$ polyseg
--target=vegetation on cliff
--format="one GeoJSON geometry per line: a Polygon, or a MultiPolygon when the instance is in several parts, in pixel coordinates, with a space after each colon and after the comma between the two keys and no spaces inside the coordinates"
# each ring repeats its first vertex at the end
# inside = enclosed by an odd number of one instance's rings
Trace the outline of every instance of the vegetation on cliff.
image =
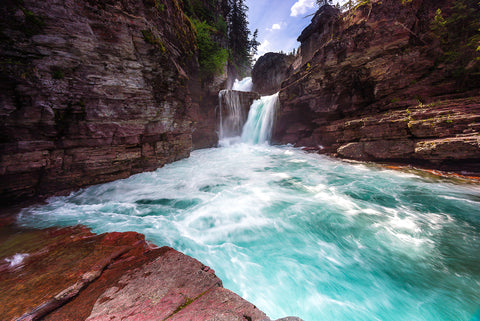
{"type": "Polygon", "coordinates": [[[218,29],[210,25],[206,21],[202,21],[195,19],[191,19],[196,31],[196,36],[199,53],[198,59],[199,61],[202,78],[209,79],[213,77],[216,74],[222,73],[228,58],[228,52],[226,48],[222,48],[220,44],[215,41],[215,35],[220,32],[218,29]]]}
{"type": "Polygon", "coordinates": [[[436,14],[431,25],[431,29],[440,41],[444,53],[440,61],[445,64],[452,74],[463,87],[475,88],[480,85],[480,3],[476,0],[456,0],[451,7],[444,11],[437,9],[436,14]]]}
{"type": "Polygon", "coordinates": [[[248,8],[245,4],[243,0],[213,0],[209,1],[195,0],[182,0],[183,10],[192,23],[196,31],[196,36],[199,53],[199,62],[202,79],[207,80],[211,80],[214,76],[222,73],[225,69],[227,62],[230,69],[241,75],[249,71],[251,67],[252,57],[255,53],[258,43],[256,39],[257,32],[255,31],[250,39],[251,32],[248,28],[247,12],[248,8]]]}

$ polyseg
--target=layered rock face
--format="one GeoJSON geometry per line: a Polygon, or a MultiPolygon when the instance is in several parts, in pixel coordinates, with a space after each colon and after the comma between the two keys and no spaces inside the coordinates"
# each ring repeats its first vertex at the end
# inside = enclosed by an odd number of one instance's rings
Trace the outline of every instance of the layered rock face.
{"type": "Polygon", "coordinates": [[[61,1],[5,0],[1,7],[0,40],[0,202],[11,202],[39,195],[47,195],[80,187],[126,177],[132,174],[157,168],[165,164],[188,156],[192,146],[191,98],[187,88],[188,73],[195,65],[195,39],[191,24],[181,10],[177,0],[111,1],[84,0],[80,1],[61,1]]]}
{"type": "Polygon", "coordinates": [[[294,143],[299,146],[306,146],[331,154],[354,159],[411,164],[478,175],[480,171],[480,150],[479,127],[480,103],[478,86],[473,82],[460,85],[440,58],[443,54],[438,41],[431,32],[431,24],[438,8],[443,8],[445,13],[451,5],[451,1],[414,0],[407,2],[388,0],[366,2],[355,10],[339,15],[328,15],[332,20],[325,20],[324,7],[317,14],[321,18],[314,18],[312,24],[302,36],[302,57],[307,49],[317,44],[311,59],[307,53],[300,69],[286,80],[280,93],[281,107],[277,114],[277,120],[273,138],[276,143],[294,143]]]}
{"type": "Polygon", "coordinates": [[[283,54],[270,52],[260,57],[255,64],[251,72],[253,85],[253,91],[260,93],[262,95],[271,95],[279,91],[282,83],[288,75],[289,68],[296,57],[283,54]]]}
{"type": "MultiPolygon", "coordinates": [[[[0,293],[2,320],[99,320],[225,320],[256,320],[271,321],[264,313],[232,292],[222,287],[222,282],[209,267],[168,247],[156,248],[146,242],[143,235],[133,232],[96,235],[82,227],[40,230],[15,230],[10,227],[0,227],[0,285],[2,289],[0,293]]],[[[284,320],[301,320],[296,317],[284,320]]]]}
{"type": "Polygon", "coordinates": [[[311,60],[315,53],[319,49],[319,45],[329,39],[340,27],[340,21],[338,18],[340,14],[340,10],[329,5],[324,5],[317,12],[312,19],[311,24],[306,27],[298,38],[297,40],[301,43],[300,49],[302,60],[305,63],[311,60]]]}

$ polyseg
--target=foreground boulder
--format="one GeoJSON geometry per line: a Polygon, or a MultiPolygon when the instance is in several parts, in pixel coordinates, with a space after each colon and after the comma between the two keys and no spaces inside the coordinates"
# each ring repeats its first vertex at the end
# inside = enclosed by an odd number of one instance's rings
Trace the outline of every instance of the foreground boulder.
{"type": "MultiPolygon", "coordinates": [[[[143,235],[133,232],[94,235],[85,227],[52,228],[44,230],[17,230],[9,226],[0,227],[0,295],[2,320],[90,320],[193,320],[270,320],[262,311],[232,292],[222,287],[222,282],[215,274],[213,270],[194,259],[168,247],[157,248],[146,242],[143,235]]],[[[293,317],[285,320],[299,320],[293,317]]]]}

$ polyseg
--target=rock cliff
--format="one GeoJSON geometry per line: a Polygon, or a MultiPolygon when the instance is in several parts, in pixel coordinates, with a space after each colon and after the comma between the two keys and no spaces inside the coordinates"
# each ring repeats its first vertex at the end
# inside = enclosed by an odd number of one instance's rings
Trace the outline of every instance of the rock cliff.
{"type": "Polygon", "coordinates": [[[183,13],[177,0],[157,0],[61,1],[5,0],[0,9],[0,121],[0,202],[14,202],[35,196],[42,196],[126,177],[132,174],[155,169],[165,164],[188,156],[192,146],[192,98],[188,88],[190,75],[197,69],[195,36],[191,23],[183,13]]]}
{"type": "MultiPolygon", "coordinates": [[[[454,1],[413,0],[409,1],[386,0],[382,1],[364,1],[351,10],[340,14],[328,6],[322,7],[299,39],[302,43],[302,66],[283,82],[280,94],[281,107],[278,113],[273,139],[277,143],[291,143],[316,149],[321,152],[352,159],[409,164],[473,174],[480,173],[480,98],[478,70],[478,59],[464,65],[449,60],[447,49],[432,30],[434,22],[455,11],[454,1]],[[464,73],[459,78],[459,70],[464,73]]],[[[467,11],[473,16],[478,15],[478,9],[473,6],[467,11]]]]}

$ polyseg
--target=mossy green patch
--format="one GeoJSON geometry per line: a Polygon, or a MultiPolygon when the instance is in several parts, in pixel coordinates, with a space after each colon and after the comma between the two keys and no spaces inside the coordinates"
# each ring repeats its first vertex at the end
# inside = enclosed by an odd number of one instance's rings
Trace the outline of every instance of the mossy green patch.
{"type": "Polygon", "coordinates": [[[164,54],[166,51],[166,49],[163,43],[159,37],[155,36],[151,30],[143,30],[141,31],[145,41],[148,43],[158,47],[159,48],[161,53],[164,54]]]}

